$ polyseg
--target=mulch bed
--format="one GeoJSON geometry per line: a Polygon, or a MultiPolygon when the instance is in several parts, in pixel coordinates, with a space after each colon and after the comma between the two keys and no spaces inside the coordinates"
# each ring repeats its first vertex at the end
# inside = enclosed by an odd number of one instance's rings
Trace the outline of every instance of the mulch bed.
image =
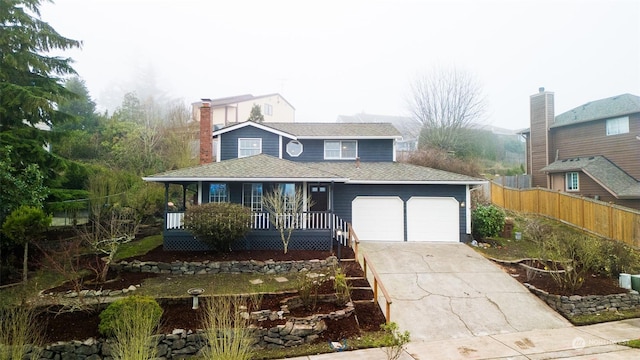
{"type": "Polygon", "coordinates": [[[537,273],[533,278],[528,280],[526,271],[522,266],[516,265],[504,265],[501,266],[505,272],[509,273],[516,279],[522,283],[528,283],[539,289],[546,291],[551,294],[564,295],[568,296],[573,295],[587,296],[588,295],[603,295],[618,294],[628,292],[628,290],[619,287],[617,281],[613,279],[604,277],[594,274],[587,274],[584,283],[581,288],[573,292],[569,292],[558,286],[550,276],[546,274],[537,273]]]}
{"type": "MultiPolygon", "coordinates": [[[[164,251],[160,247],[143,256],[127,259],[133,260],[165,262],[182,261],[217,261],[248,260],[265,261],[271,259],[275,261],[324,259],[333,253],[320,251],[303,251],[293,250],[284,255],[281,251],[237,251],[227,254],[204,252],[188,252],[164,251]]],[[[99,321],[99,310],[91,311],[60,312],[61,307],[55,306],[40,314],[39,319],[44,325],[46,342],[81,340],[91,337],[100,338],[97,328],[99,321]]],[[[355,315],[341,320],[326,320],[327,330],[322,333],[318,341],[336,340],[360,335],[362,331],[370,331],[379,330],[385,319],[380,307],[372,302],[357,302],[355,315]]],[[[194,330],[201,326],[202,307],[197,310],[192,310],[190,297],[179,301],[161,302],[164,312],[161,321],[161,332],[166,333],[176,329],[194,330]]],[[[94,283],[88,278],[83,283],[83,288],[92,289],[108,289],[115,290],[142,283],[144,279],[156,276],[156,274],[123,272],[124,273],[110,273],[110,281],[100,284],[94,283]]],[[[316,312],[308,312],[298,309],[292,311],[292,316],[303,316],[334,311],[342,308],[330,303],[319,303],[316,312]]],[[[261,308],[279,310],[279,301],[293,294],[283,294],[279,295],[264,295],[261,308]]],[[[348,277],[363,277],[364,273],[356,261],[346,261],[341,263],[343,270],[348,277]]],[[[372,300],[372,290],[354,290],[354,298],[358,300],[372,300]]],[[[353,251],[349,248],[341,248],[342,259],[353,258],[353,251]]],[[[70,283],[46,292],[60,292],[74,289],[70,283]]],[[[320,293],[328,293],[333,291],[332,283],[328,281],[322,287],[320,293]]],[[[360,279],[357,286],[367,286],[368,281],[360,279]]],[[[275,322],[266,323],[262,326],[274,326],[278,321],[284,323],[283,319],[275,322]]]]}

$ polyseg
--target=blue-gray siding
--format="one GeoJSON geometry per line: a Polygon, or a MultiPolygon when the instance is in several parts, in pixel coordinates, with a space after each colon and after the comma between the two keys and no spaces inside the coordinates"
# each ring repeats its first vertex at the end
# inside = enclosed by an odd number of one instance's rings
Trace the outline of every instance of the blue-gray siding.
{"type": "MultiPolygon", "coordinates": [[[[393,161],[393,140],[389,139],[362,139],[357,140],[358,146],[358,156],[362,162],[389,162],[393,161]]],[[[324,161],[324,140],[306,139],[299,142],[303,145],[303,152],[297,157],[291,157],[286,151],[286,145],[291,139],[283,138],[282,145],[282,149],[283,159],[302,162],[311,162],[324,161]]],[[[333,160],[336,161],[345,161],[343,160],[333,160]]]]}
{"type": "Polygon", "coordinates": [[[262,130],[251,126],[247,126],[219,135],[220,147],[220,160],[225,160],[238,158],[238,138],[262,138],[262,153],[276,157],[279,157],[279,136],[273,133],[262,130]]]}
{"type": "MultiPolygon", "coordinates": [[[[406,203],[412,196],[429,197],[453,197],[460,203],[466,201],[466,185],[388,185],[366,184],[346,185],[348,184],[334,184],[333,209],[336,215],[348,222],[352,223],[352,201],[358,196],[399,196],[405,203],[405,240],[407,227],[406,218],[406,203]]],[[[461,207],[459,211],[459,231],[461,240],[466,239],[466,208],[461,207]]]]}

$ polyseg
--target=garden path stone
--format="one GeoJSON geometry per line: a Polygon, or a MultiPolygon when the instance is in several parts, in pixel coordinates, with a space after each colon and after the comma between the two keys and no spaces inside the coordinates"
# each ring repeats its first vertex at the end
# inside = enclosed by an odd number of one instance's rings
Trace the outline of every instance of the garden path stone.
{"type": "Polygon", "coordinates": [[[276,277],[274,280],[277,282],[281,283],[290,281],[285,277],[276,277]]]}
{"type": "Polygon", "coordinates": [[[254,285],[258,285],[263,283],[263,280],[259,279],[253,279],[248,281],[250,282],[250,283],[254,285]]]}

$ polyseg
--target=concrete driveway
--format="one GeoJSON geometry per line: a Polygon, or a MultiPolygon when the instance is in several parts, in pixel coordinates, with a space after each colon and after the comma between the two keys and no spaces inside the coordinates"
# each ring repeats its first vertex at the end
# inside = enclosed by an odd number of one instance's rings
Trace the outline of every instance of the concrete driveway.
{"type": "MultiPolygon", "coordinates": [[[[539,329],[555,329],[572,327],[570,323],[531,293],[516,280],[463,243],[428,243],[360,242],[360,252],[366,255],[380,276],[382,282],[392,297],[391,321],[396,322],[401,330],[410,330],[412,342],[469,338],[490,335],[522,332],[539,329]]],[[[380,301],[384,310],[384,300],[381,296],[380,301]]],[[[370,271],[369,280],[373,284],[370,271]]]]}

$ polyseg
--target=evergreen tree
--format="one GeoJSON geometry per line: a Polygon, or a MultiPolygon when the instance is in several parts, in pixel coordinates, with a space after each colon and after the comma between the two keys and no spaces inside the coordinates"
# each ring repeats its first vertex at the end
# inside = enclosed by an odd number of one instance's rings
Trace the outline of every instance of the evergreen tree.
{"type": "Polygon", "coordinates": [[[259,123],[265,122],[264,121],[264,117],[262,113],[261,114],[261,109],[260,105],[256,104],[255,103],[252,107],[249,117],[247,120],[249,121],[253,121],[259,123]]]}
{"type": "Polygon", "coordinates": [[[45,128],[60,124],[72,117],[58,110],[57,105],[66,98],[72,97],[73,93],[64,87],[63,77],[75,74],[69,58],[47,55],[52,50],[63,50],[80,47],[81,42],[61,36],[47,23],[41,19],[39,10],[42,0],[2,0],[0,6],[0,143],[13,146],[11,161],[16,168],[23,169],[36,162],[44,172],[46,180],[55,178],[55,173],[63,165],[43,148],[51,142],[51,132],[45,128]]]}

